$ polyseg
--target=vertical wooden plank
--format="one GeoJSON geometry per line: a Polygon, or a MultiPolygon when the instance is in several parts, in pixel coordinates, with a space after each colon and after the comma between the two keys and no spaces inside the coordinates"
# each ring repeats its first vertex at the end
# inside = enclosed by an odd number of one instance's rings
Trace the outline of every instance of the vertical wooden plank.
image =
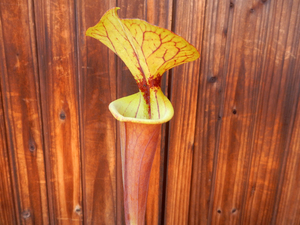
{"type": "MultiPolygon", "coordinates": [[[[298,106],[296,110],[295,121],[293,125],[293,131],[291,135],[291,142],[288,149],[288,155],[285,172],[283,174],[284,179],[283,184],[281,190],[277,190],[280,192],[280,196],[278,198],[278,210],[274,211],[273,216],[274,223],[279,225],[284,224],[300,224],[300,182],[299,178],[300,174],[300,151],[299,153],[300,145],[300,94],[300,89],[298,85],[298,90],[294,90],[293,90],[295,97],[298,91],[298,100],[297,102],[298,106]]],[[[300,63],[298,63],[298,68],[294,71],[299,71],[299,67],[300,63]]],[[[299,50],[297,58],[300,58],[299,50]]]]}
{"type": "MultiPolygon", "coordinates": [[[[227,74],[224,95],[220,107],[219,114],[219,118],[222,122],[217,144],[217,158],[214,165],[216,169],[213,175],[213,180],[210,205],[208,219],[209,223],[223,224],[227,223],[234,224],[240,224],[239,220],[242,212],[244,193],[244,188],[247,183],[248,168],[251,158],[251,146],[255,129],[254,125],[257,115],[257,104],[259,97],[260,82],[262,74],[263,63],[265,59],[263,54],[266,50],[265,45],[268,30],[265,28],[268,23],[266,16],[269,12],[269,5],[265,5],[261,2],[245,1],[239,2],[228,2],[223,7],[229,12],[228,21],[222,29],[222,35],[228,38],[225,51],[221,57],[226,59],[223,63],[225,66],[223,72],[227,74]]],[[[222,17],[213,22],[217,24],[221,22],[222,17]]]]}
{"type": "Polygon", "coordinates": [[[13,176],[13,183],[15,188],[14,195],[16,201],[16,206],[17,214],[14,219],[17,223],[26,224],[48,224],[48,208],[45,172],[44,155],[40,106],[39,89],[36,52],[36,42],[34,26],[34,18],[32,2],[22,1],[10,1],[0,5],[1,21],[1,57],[1,87],[3,95],[3,103],[6,122],[6,132],[8,141],[10,165],[13,176]]]}
{"type": "Polygon", "coordinates": [[[48,169],[49,195],[51,199],[50,205],[51,215],[51,223],[60,224],[82,224],[82,199],[80,149],[80,141],[79,137],[80,129],[79,125],[78,88],[77,69],[76,26],[75,7],[76,1],[62,0],[43,0],[35,2],[35,7],[38,47],[40,80],[45,144],[46,156],[49,165],[48,169]]]}
{"type": "MultiPolygon", "coordinates": [[[[297,88],[299,83],[290,71],[299,71],[293,67],[296,62],[290,62],[291,58],[295,60],[298,47],[298,36],[293,36],[296,30],[295,22],[298,5],[292,2],[286,3],[284,11],[292,13],[289,19],[286,13],[281,14],[274,11],[269,1],[258,1],[226,2],[212,1],[207,3],[206,22],[201,69],[202,76],[206,76],[201,82],[197,122],[199,129],[196,133],[192,187],[189,224],[270,224],[270,215],[265,212],[275,204],[276,192],[280,192],[279,174],[284,164],[280,159],[284,156],[289,139],[288,135],[278,135],[284,132],[289,133],[293,122],[292,117],[297,96],[297,88]],[[268,192],[267,199],[247,208],[245,206],[251,199],[245,200],[245,189],[250,171],[256,169],[250,166],[252,155],[258,149],[253,146],[255,141],[254,137],[259,138],[254,134],[262,125],[257,122],[266,120],[270,116],[271,108],[265,116],[260,116],[263,105],[267,105],[268,101],[283,92],[277,106],[279,116],[268,120],[275,126],[269,130],[275,129],[282,124],[286,124],[277,132],[276,137],[281,139],[278,145],[265,147],[257,158],[268,153],[271,148],[271,154],[282,151],[272,160],[273,166],[269,161],[268,177],[272,169],[273,179],[265,181],[265,189],[273,187],[273,192],[268,192]],[[243,213],[247,214],[261,207],[268,219],[262,219],[257,214],[248,217],[249,221],[243,220],[243,213]],[[274,59],[274,52],[267,54],[271,50],[278,49],[275,43],[279,41],[271,41],[271,37],[280,38],[279,55],[274,59]],[[265,90],[264,85],[272,84],[272,79],[277,79],[271,93],[265,90]],[[215,168],[217,166],[216,176],[211,177],[213,159],[215,168]],[[210,198],[210,187],[212,187],[211,197],[215,197],[213,202],[210,198]],[[281,26],[276,25],[275,14],[278,22],[281,21],[281,26]],[[211,153],[210,149],[216,149],[215,156],[211,153]],[[268,96],[263,104],[261,97],[268,96]],[[211,203],[210,213],[207,212],[209,203],[211,203]],[[287,109],[280,113],[280,107],[287,109]],[[220,142],[217,134],[221,131],[220,142]],[[223,96],[224,83],[226,88],[223,96]],[[227,73],[226,84],[224,79],[227,73]],[[280,80],[283,86],[279,86],[280,80]],[[282,104],[288,99],[288,103],[282,104]],[[217,120],[222,121],[218,125],[217,120]],[[281,36],[276,32],[280,31],[281,36]],[[289,91],[293,87],[293,91],[289,91]]],[[[282,3],[281,1],[278,5],[278,11],[282,3]]],[[[255,186],[251,191],[255,193],[255,186]]],[[[267,135],[261,132],[260,136],[267,135]]]]}
{"type": "MultiPolygon", "coordinates": [[[[200,59],[195,62],[190,63],[174,68],[172,72],[172,83],[171,101],[174,107],[175,114],[170,123],[169,146],[167,182],[165,209],[165,224],[188,224],[189,209],[191,180],[194,143],[195,128],[199,80],[200,59]]],[[[204,23],[203,16],[205,6],[205,1],[189,1],[177,0],[175,3],[173,21],[174,32],[179,35],[185,38],[198,49],[201,55],[202,32],[204,23]]]]}
{"type": "Polygon", "coordinates": [[[280,180],[280,176],[283,171],[286,164],[288,150],[289,148],[294,120],[297,101],[299,101],[297,94],[300,86],[299,71],[296,66],[299,64],[299,51],[299,1],[279,1],[267,2],[270,6],[271,10],[270,14],[269,37],[266,43],[267,48],[265,65],[263,71],[265,76],[261,85],[258,113],[260,116],[256,122],[257,124],[253,146],[253,153],[249,175],[249,180],[244,201],[245,205],[245,210],[240,223],[259,224],[267,224],[271,222],[276,204],[277,193],[282,187],[280,180]]]}
{"type": "Polygon", "coordinates": [[[83,166],[84,208],[84,220],[85,224],[122,224],[117,215],[117,193],[116,184],[117,180],[116,167],[116,121],[110,113],[108,109],[109,103],[116,99],[116,57],[114,53],[97,40],[89,37],[85,38],[85,33],[88,27],[94,26],[105,12],[115,6],[115,1],[110,0],[97,2],[89,0],[81,0],[77,9],[79,21],[78,40],[80,53],[79,58],[80,84],[80,103],[82,127],[81,131],[83,166]]]}
{"type": "Polygon", "coordinates": [[[299,153],[300,145],[300,75],[299,77],[300,65],[300,14],[299,16],[300,5],[298,1],[298,4],[292,6],[299,10],[292,10],[291,13],[290,25],[287,44],[288,47],[285,56],[286,63],[285,68],[289,77],[286,92],[284,107],[288,110],[292,109],[293,113],[290,117],[284,118],[284,122],[291,121],[293,129],[287,135],[291,143],[286,145],[285,154],[286,158],[282,159],[282,166],[280,174],[280,181],[277,190],[276,200],[272,217],[272,224],[300,224],[300,193],[299,173],[300,169],[299,167],[300,151],[299,153]]]}
{"type": "Polygon", "coordinates": [[[294,31],[294,25],[287,13],[282,13],[281,9],[286,12],[292,12],[292,2],[286,3],[279,1],[275,2],[265,1],[244,1],[242,2],[232,2],[228,4],[233,10],[233,21],[231,27],[226,28],[226,35],[231,35],[228,43],[230,48],[228,62],[224,62],[228,65],[222,118],[222,122],[218,154],[217,167],[213,185],[213,200],[211,204],[208,222],[214,224],[267,224],[271,222],[272,211],[276,196],[276,189],[279,183],[279,177],[283,161],[282,160],[286,147],[289,142],[288,136],[282,133],[289,133],[292,123],[290,119],[294,112],[295,98],[288,94],[279,94],[288,92],[288,88],[294,78],[287,70],[289,63],[288,54],[295,54],[290,52],[292,44],[288,42],[288,31],[289,27],[294,31]],[[287,98],[292,99],[289,106],[283,104],[287,98]]]}
{"type": "Polygon", "coordinates": [[[209,224],[209,207],[211,200],[214,176],[213,176],[217,161],[218,146],[223,115],[224,87],[225,89],[228,63],[228,58],[230,46],[230,36],[232,23],[233,5],[226,1],[206,1],[205,12],[202,14],[205,19],[201,59],[200,80],[198,106],[197,110],[196,129],[193,160],[192,174],[191,193],[189,211],[189,224],[209,224]]]}
{"type": "MultiPolygon", "coordinates": [[[[0,87],[0,150],[0,163],[2,170],[0,174],[0,194],[1,192],[0,201],[0,217],[0,224],[15,224],[19,223],[19,209],[16,203],[17,202],[16,197],[16,190],[13,186],[14,182],[13,182],[13,172],[9,166],[10,162],[9,157],[9,150],[7,140],[7,136],[5,126],[5,121],[3,104],[2,86],[2,78],[0,81],[1,86],[0,87]]],[[[1,73],[3,74],[7,72],[6,65],[4,45],[3,34],[2,19],[0,19],[0,63],[1,73]]]]}
{"type": "MultiPolygon", "coordinates": [[[[1,168],[0,179],[0,224],[17,224],[17,218],[14,207],[14,199],[12,183],[11,181],[12,177],[10,172],[9,163],[8,150],[6,140],[5,127],[2,99],[2,94],[0,90],[0,164],[1,168]]],[[[1,19],[0,21],[0,28],[1,26],[1,19]]]]}

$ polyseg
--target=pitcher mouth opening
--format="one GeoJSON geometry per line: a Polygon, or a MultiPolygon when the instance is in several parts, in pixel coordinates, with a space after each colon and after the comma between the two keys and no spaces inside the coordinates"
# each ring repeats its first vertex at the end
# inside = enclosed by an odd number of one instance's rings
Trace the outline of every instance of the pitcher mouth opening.
{"type": "Polygon", "coordinates": [[[140,92],[135,94],[115,100],[109,104],[109,109],[112,114],[118,121],[125,122],[129,122],[147,124],[160,124],[165,123],[172,119],[174,114],[174,110],[172,105],[168,98],[159,92],[156,99],[157,103],[157,108],[155,108],[156,112],[155,116],[151,119],[145,118],[144,114],[148,113],[142,113],[143,107],[139,107],[140,103],[141,94],[140,92]]]}

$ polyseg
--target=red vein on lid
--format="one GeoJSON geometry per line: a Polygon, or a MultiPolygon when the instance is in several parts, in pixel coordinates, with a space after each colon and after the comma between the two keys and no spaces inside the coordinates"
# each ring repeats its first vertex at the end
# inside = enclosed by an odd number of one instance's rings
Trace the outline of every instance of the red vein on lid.
{"type": "Polygon", "coordinates": [[[137,110],[135,116],[136,119],[137,117],[137,116],[139,109],[141,101],[141,96],[140,96],[138,105],[137,110]]]}
{"type": "Polygon", "coordinates": [[[108,40],[109,40],[111,44],[114,49],[115,53],[117,54],[116,48],[115,47],[113,43],[108,35],[107,29],[106,28],[104,24],[103,25],[103,26],[105,30],[107,36],[106,36],[108,40]]]}
{"type": "Polygon", "coordinates": [[[160,120],[160,112],[159,105],[157,97],[157,89],[155,92],[155,96],[157,104],[158,117],[160,120]]]}
{"type": "Polygon", "coordinates": [[[132,102],[134,100],[131,100],[124,111],[122,115],[125,116],[125,114],[128,108],[132,102]]]}

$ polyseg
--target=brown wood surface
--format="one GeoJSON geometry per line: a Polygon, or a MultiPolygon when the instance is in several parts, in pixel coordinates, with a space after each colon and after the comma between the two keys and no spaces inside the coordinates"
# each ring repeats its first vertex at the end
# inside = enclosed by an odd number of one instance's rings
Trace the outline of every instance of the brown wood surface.
{"type": "Polygon", "coordinates": [[[0,180],[0,194],[1,192],[0,199],[0,224],[16,224],[17,217],[15,212],[14,205],[14,198],[11,179],[12,179],[9,164],[8,150],[6,141],[5,122],[2,105],[3,107],[2,100],[2,94],[0,91],[0,105],[1,103],[0,112],[0,163],[1,167],[0,180]]]}
{"type": "Polygon", "coordinates": [[[0,3],[0,224],[124,224],[123,195],[120,154],[119,126],[108,110],[108,104],[115,99],[137,92],[138,88],[127,67],[106,47],[96,40],[85,36],[86,29],[97,23],[105,12],[115,6],[120,6],[119,18],[138,18],[169,29],[190,41],[201,52],[201,58],[194,62],[175,68],[163,76],[162,89],[171,100],[175,110],[174,118],[163,126],[151,173],[146,215],[146,225],[199,224],[289,224],[300,225],[300,166],[300,0],[246,0],[242,1],[150,0],[82,0],[78,1],[56,0],[5,0],[0,3]]]}
{"type": "MultiPolygon", "coordinates": [[[[299,224],[300,220],[299,216],[300,210],[299,203],[300,205],[299,174],[300,170],[299,166],[300,154],[300,106],[299,102],[300,98],[299,79],[300,63],[296,61],[300,56],[299,38],[300,32],[299,25],[300,27],[300,18],[296,14],[297,5],[293,5],[295,8],[291,17],[292,20],[290,32],[287,44],[289,45],[291,52],[286,52],[287,56],[287,64],[288,68],[286,68],[287,73],[293,74],[288,82],[288,86],[287,90],[288,96],[286,96],[286,103],[287,110],[293,110],[293,114],[290,114],[290,119],[284,119],[285,122],[291,123],[291,129],[288,135],[289,143],[287,143],[284,164],[280,176],[280,184],[277,189],[276,202],[272,218],[272,222],[276,224],[299,224]],[[291,100],[294,108],[290,108],[291,100]]],[[[298,2],[298,13],[300,8],[300,4],[298,2]]]]}
{"type": "Polygon", "coordinates": [[[50,213],[50,219],[51,223],[60,224],[82,224],[83,216],[82,211],[82,190],[81,161],[79,115],[77,64],[77,47],[75,9],[75,2],[64,0],[35,1],[35,21],[37,28],[36,37],[38,41],[39,69],[43,118],[45,147],[47,166],[47,178],[50,213]]]}
{"type": "Polygon", "coordinates": [[[286,162],[296,113],[297,105],[299,101],[299,89],[300,85],[298,63],[294,62],[297,55],[299,60],[299,1],[269,1],[265,7],[269,7],[271,12],[267,14],[270,22],[266,41],[270,44],[265,46],[267,47],[262,71],[263,77],[261,81],[257,111],[256,113],[260,115],[255,122],[256,123],[255,134],[251,151],[252,155],[251,165],[249,165],[248,183],[244,199],[243,206],[244,213],[241,218],[241,223],[264,224],[274,222],[276,218],[278,203],[277,199],[280,195],[282,187],[281,178],[287,164],[286,162]]]}
{"type": "Polygon", "coordinates": [[[227,34],[230,30],[232,19],[232,8],[227,1],[208,1],[203,16],[205,20],[202,49],[202,54],[200,74],[199,96],[197,110],[196,128],[194,149],[191,188],[191,193],[189,209],[189,224],[210,224],[209,211],[209,207],[211,203],[211,190],[213,186],[213,175],[216,164],[221,126],[223,118],[224,92],[226,81],[226,70],[228,67],[228,54],[230,47],[227,34]]]}
{"type": "Polygon", "coordinates": [[[5,119],[7,144],[9,153],[11,173],[11,178],[13,181],[14,190],[10,190],[16,200],[15,206],[17,214],[15,217],[16,222],[22,224],[49,224],[49,220],[47,194],[46,185],[43,140],[43,133],[41,121],[41,117],[39,91],[38,68],[37,61],[33,6],[31,2],[23,1],[10,1],[9,4],[1,4],[1,45],[3,49],[1,53],[2,68],[1,69],[1,86],[5,119]]]}
{"type": "MultiPolygon", "coordinates": [[[[294,121],[293,128],[291,134],[291,139],[288,148],[287,158],[285,167],[285,171],[282,172],[282,188],[278,190],[276,201],[277,208],[273,215],[273,222],[276,224],[300,224],[299,212],[300,214],[300,186],[299,182],[300,170],[300,162],[299,164],[300,156],[300,151],[299,153],[300,145],[300,108],[299,100],[300,96],[299,89],[295,91],[295,98],[298,93],[298,101],[296,110],[294,115],[294,121]]],[[[299,71],[299,63],[294,71],[299,71]]],[[[298,57],[300,53],[300,48],[298,48],[298,57]]],[[[297,76],[298,84],[300,76],[297,76]]]]}
{"type": "MultiPolygon", "coordinates": [[[[262,90],[262,82],[266,75],[262,70],[257,70],[257,68],[264,68],[268,60],[266,57],[266,47],[263,43],[267,42],[268,34],[269,29],[262,29],[268,26],[269,5],[261,2],[254,3],[250,1],[242,1],[230,6],[230,16],[233,21],[229,25],[227,32],[230,48],[228,54],[228,59],[224,62],[228,66],[226,72],[226,80],[223,111],[222,122],[220,133],[219,148],[217,157],[217,164],[212,192],[212,203],[210,209],[211,218],[212,223],[223,223],[228,221],[232,224],[240,224],[243,219],[244,214],[243,209],[245,202],[245,188],[249,187],[248,177],[251,172],[251,161],[254,160],[253,153],[253,145],[256,141],[257,125],[260,115],[260,94],[262,90]]],[[[271,221],[264,221],[268,224],[271,221]]],[[[257,157],[262,157],[259,153],[257,157]]],[[[258,204],[255,208],[259,208],[258,204]]],[[[260,224],[265,224],[257,221],[260,224]]]]}
{"type": "MultiPolygon", "coordinates": [[[[192,166],[193,159],[196,121],[196,116],[198,96],[199,81],[200,59],[194,62],[177,67],[173,69],[170,86],[171,90],[170,96],[175,112],[174,118],[170,121],[169,136],[169,144],[167,176],[165,207],[165,224],[188,224],[190,197],[192,166]]],[[[205,1],[180,1],[175,2],[175,9],[173,13],[173,28],[175,33],[182,36],[195,46],[201,54],[201,47],[203,32],[203,16],[205,5],[205,1]]]]}
{"type": "Polygon", "coordinates": [[[80,109],[82,129],[81,130],[81,138],[83,166],[83,188],[84,209],[84,220],[85,224],[117,224],[117,204],[119,204],[117,200],[116,183],[117,179],[116,168],[116,156],[117,152],[115,140],[116,140],[116,121],[109,112],[108,107],[109,103],[116,99],[116,56],[105,46],[95,39],[85,37],[85,32],[87,28],[96,24],[104,13],[115,5],[115,1],[104,1],[98,2],[85,0],[80,2],[77,9],[79,21],[78,40],[80,48],[79,60],[80,82],[80,109]]]}

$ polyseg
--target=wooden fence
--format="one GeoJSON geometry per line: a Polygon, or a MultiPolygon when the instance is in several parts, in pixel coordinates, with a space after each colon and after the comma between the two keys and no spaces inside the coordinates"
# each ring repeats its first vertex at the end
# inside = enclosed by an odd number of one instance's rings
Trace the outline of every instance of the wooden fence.
{"type": "Polygon", "coordinates": [[[0,5],[0,180],[0,225],[17,224],[124,224],[118,124],[108,111],[108,104],[115,99],[139,91],[129,71],[117,57],[97,40],[85,37],[85,32],[88,27],[95,25],[106,11],[115,6],[121,7],[119,14],[121,18],[139,18],[174,31],[192,43],[201,52],[201,59],[174,69],[163,76],[163,90],[173,103],[175,115],[171,122],[163,126],[160,144],[157,149],[151,177],[146,216],[146,225],[223,224],[261,224],[300,225],[300,0],[77,0],[1,0],[0,5]]]}

